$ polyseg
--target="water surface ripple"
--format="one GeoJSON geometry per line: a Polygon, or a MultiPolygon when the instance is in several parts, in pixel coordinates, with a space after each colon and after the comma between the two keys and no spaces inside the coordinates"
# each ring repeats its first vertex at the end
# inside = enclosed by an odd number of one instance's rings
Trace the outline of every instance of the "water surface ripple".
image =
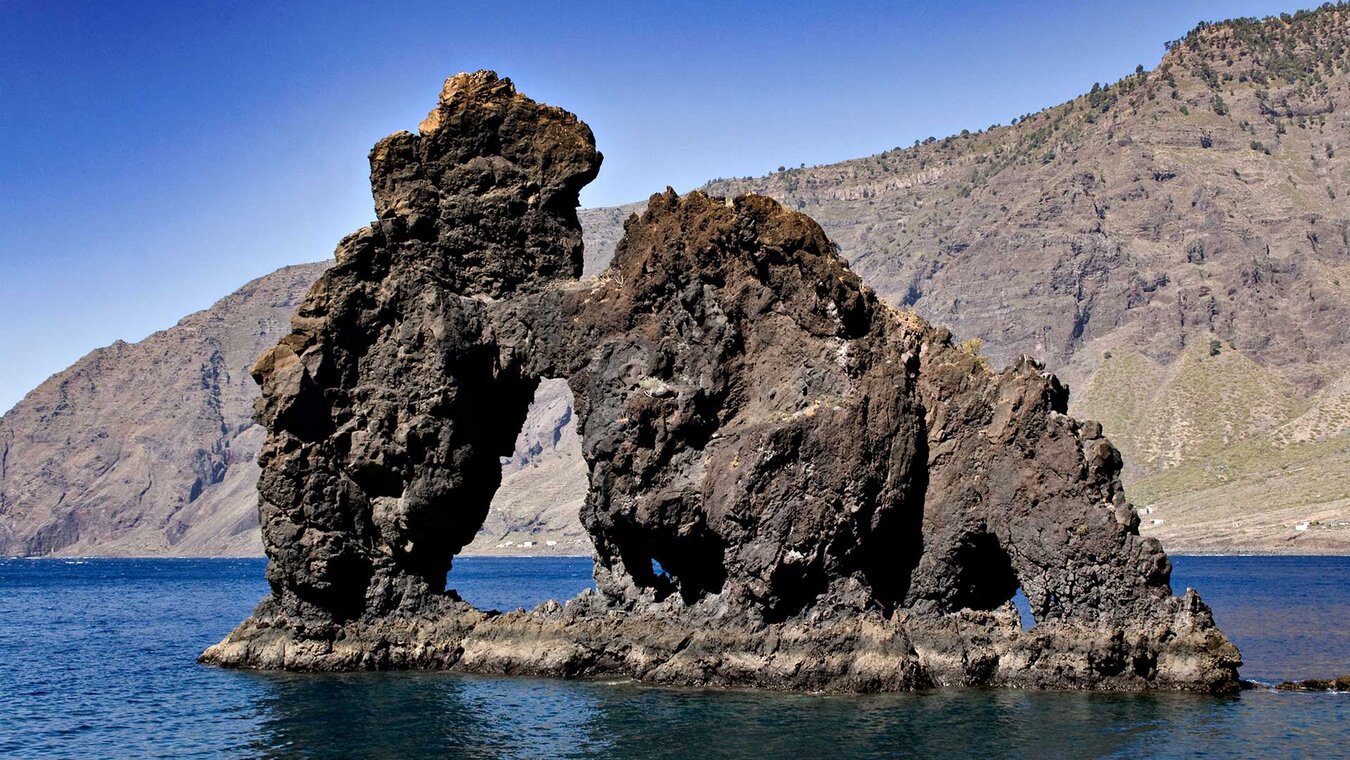
{"type": "MultiPolygon", "coordinates": [[[[264,592],[262,560],[0,560],[0,757],[257,757],[746,757],[893,757],[913,754],[982,757],[1123,757],[1345,756],[1350,746],[1350,694],[1293,694],[1258,691],[1220,698],[1183,694],[1099,694],[972,690],[890,695],[832,696],[657,688],[629,683],[476,677],[440,673],[284,674],[228,671],[196,665],[195,656],[240,621],[264,592]]],[[[1244,677],[1272,680],[1350,673],[1350,558],[1175,558],[1174,588],[1196,587],[1213,607],[1220,624],[1244,651],[1244,677]]],[[[591,584],[589,559],[459,559],[450,581],[468,600],[485,607],[531,606],[549,598],[566,598],[591,584]]]]}

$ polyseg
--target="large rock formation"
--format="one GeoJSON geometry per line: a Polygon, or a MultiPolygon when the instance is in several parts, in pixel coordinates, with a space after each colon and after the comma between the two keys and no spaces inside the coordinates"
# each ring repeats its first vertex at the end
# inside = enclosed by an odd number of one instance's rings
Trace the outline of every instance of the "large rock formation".
{"type": "Polygon", "coordinates": [[[269,433],[262,450],[261,511],[271,596],[203,660],[222,665],[304,669],[432,667],[481,672],[627,676],[673,683],[863,690],[954,684],[1225,690],[1235,687],[1238,657],[1194,592],[1172,597],[1167,558],[1156,541],[1144,539],[1119,483],[1120,457],[1095,426],[1065,417],[1066,389],[1029,359],[996,374],[976,351],[953,346],[948,332],[881,303],[846,266],[818,224],[761,196],[653,195],[644,214],[629,219],[612,267],[597,280],[582,281],[577,195],[601,163],[589,129],[565,111],[534,103],[488,72],[452,77],[419,134],[396,133],[370,154],[378,222],[346,238],[294,319],[294,331],[254,367],[263,391],[257,414],[269,433]],[[590,484],[581,519],[595,546],[598,593],[505,615],[476,610],[443,586],[454,556],[481,526],[534,390],[542,378],[565,378],[572,388],[590,484]],[[1025,632],[1009,600],[1021,587],[1039,623],[1025,632]]]}

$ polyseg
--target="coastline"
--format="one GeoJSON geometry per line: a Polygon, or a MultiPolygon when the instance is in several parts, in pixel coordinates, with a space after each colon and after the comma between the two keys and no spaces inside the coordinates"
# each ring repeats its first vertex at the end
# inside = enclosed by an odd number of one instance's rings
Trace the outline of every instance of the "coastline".
{"type": "Polygon", "coordinates": [[[1258,547],[1244,547],[1217,549],[1210,548],[1167,548],[1168,555],[1172,557],[1319,557],[1327,556],[1350,557],[1350,549],[1330,549],[1301,547],[1287,550],[1258,547]]]}

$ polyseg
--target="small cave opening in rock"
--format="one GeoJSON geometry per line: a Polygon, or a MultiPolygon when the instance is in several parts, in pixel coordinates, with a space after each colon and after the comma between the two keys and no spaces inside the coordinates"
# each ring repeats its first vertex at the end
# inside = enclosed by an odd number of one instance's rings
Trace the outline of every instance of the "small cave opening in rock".
{"type": "Polygon", "coordinates": [[[1008,554],[1002,547],[994,534],[982,530],[967,535],[956,551],[953,565],[957,571],[953,586],[956,592],[951,601],[952,608],[992,611],[1011,601],[1019,591],[1021,585],[1008,554]]]}
{"type": "Polygon", "coordinates": [[[652,589],[659,600],[677,593],[686,604],[694,604],[705,595],[720,593],[726,580],[722,541],[708,530],[697,530],[684,537],[672,538],[656,532],[631,527],[618,531],[617,550],[624,568],[639,587],[652,589]]]}
{"type": "Polygon", "coordinates": [[[474,540],[456,556],[445,586],[479,609],[500,609],[503,599],[516,597],[507,591],[527,585],[539,586],[549,593],[529,601],[530,608],[551,598],[561,603],[594,586],[592,571],[593,546],[579,519],[588,485],[588,477],[578,434],[573,395],[565,379],[541,379],[509,456],[499,457],[503,477],[474,540]]]}
{"type": "Polygon", "coordinates": [[[800,613],[828,590],[828,577],[817,568],[789,568],[779,565],[771,576],[772,596],[765,600],[764,620],[769,623],[781,623],[800,613]]]}

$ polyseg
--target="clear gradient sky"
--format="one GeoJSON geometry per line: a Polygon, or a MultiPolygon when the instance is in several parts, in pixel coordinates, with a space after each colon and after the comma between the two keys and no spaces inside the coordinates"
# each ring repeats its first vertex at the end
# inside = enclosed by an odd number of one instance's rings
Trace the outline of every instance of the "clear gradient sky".
{"type": "Polygon", "coordinates": [[[1299,6],[1258,0],[927,2],[433,2],[152,2],[0,0],[0,412],[88,351],[118,339],[136,341],[282,265],[326,259],[340,237],[373,218],[365,158],[372,143],[394,130],[413,129],[433,104],[444,77],[464,69],[495,68],[533,98],[569,108],[590,124],[606,157],[600,178],[581,195],[587,207],[639,200],[669,184],[684,192],[714,177],[764,174],[782,165],[829,163],[996,123],[1057,103],[1160,60],[1164,41],[1182,36],[1199,21],[1291,11],[1299,6]]]}

